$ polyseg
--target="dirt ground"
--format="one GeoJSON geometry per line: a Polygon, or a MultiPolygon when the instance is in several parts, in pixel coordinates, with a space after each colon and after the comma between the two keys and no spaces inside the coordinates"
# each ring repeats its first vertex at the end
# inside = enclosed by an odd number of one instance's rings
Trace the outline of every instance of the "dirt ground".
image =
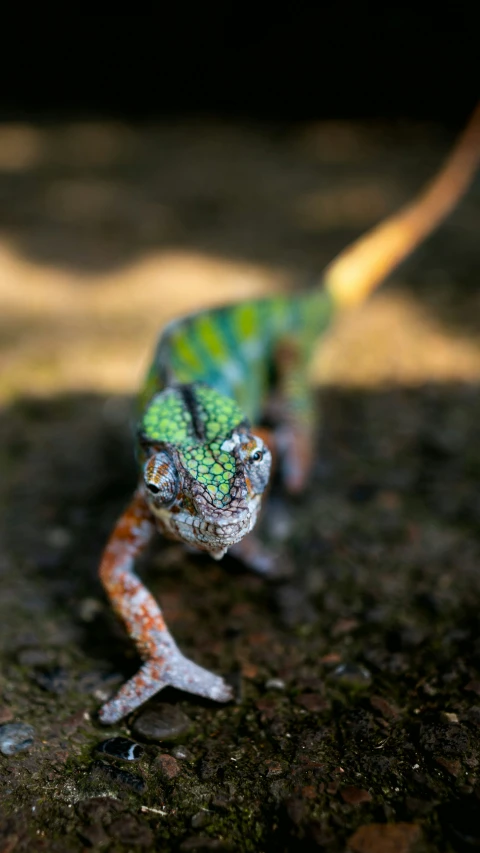
{"type": "Polygon", "coordinates": [[[219,564],[158,540],[143,562],[143,575],[162,605],[181,650],[233,680],[239,700],[225,707],[167,690],[120,726],[102,727],[95,718],[99,705],[139,665],[133,649],[103,598],[96,572],[103,544],[135,481],[131,434],[131,405],[158,331],[168,319],[198,306],[309,286],[322,268],[348,241],[407,199],[436,168],[453,139],[436,126],[321,124],[302,128],[189,122],[142,127],[96,124],[0,126],[0,725],[22,722],[34,730],[14,730],[29,748],[0,757],[0,853],[203,850],[392,853],[476,850],[480,848],[480,499],[478,485],[480,470],[480,298],[478,286],[479,181],[441,231],[427,242],[370,302],[337,325],[321,347],[313,369],[320,415],[317,462],[304,497],[291,503],[274,496],[261,526],[266,540],[278,540],[297,570],[289,582],[267,584],[228,558],[219,564]],[[117,735],[142,745],[129,763],[123,742],[98,747],[117,735]]]}

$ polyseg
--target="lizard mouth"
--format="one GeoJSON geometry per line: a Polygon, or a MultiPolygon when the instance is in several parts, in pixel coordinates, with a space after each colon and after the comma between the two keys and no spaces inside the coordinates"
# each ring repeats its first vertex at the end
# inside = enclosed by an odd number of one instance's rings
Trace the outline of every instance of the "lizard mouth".
{"type": "Polygon", "coordinates": [[[164,509],[153,510],[160,530],[173,538],[186,543],[202,550],[208,551],[214,559],[221,559],[229,548],[241,540],[254,527],[260,506],[260,495],[249,501],[248,506],[233,515],[229,513],[222,516],[221,512],[208,517],[181,512],[172,513],[164,509]]]}

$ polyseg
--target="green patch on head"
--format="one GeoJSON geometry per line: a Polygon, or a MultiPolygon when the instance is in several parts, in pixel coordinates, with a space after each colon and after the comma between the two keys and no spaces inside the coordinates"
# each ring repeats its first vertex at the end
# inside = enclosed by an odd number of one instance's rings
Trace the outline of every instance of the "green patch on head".
{"type": "Polygon", "coordinates": [[[199,413],[205,432],[205,441],[211,441],[220,436],[225,438],[240,424],[245,421],[245,416],[234,400],[221,394],[208,386],[198,385],[194,391],[199,413]]]}
{"type": "Polygon", "coordinates": [[[147,439],[153,442],[164,442],[176,446],[182,465],[195,480],[204,486],[215,507],[222,507],[228,503],[231,483],[235,475],[236,463],[232,453],[221,449],[224,441],[246,420],[244,414],[233,400],[207,386],[195,385],[189,388],[189,406],[181,389],[172,388],[162,392],[152,399],[145,412],[141,422],[141,430],[147,439]]]}
{"type": "Polygon", "coordinates": [[[192,438],[193,431],[192,418],[184,403],[182,395],[175,389],[169,389],[154,397],[148,406],[141,421],[141,428],[146,437],[151,441],[172,443],[179,444],[192,438]]]}

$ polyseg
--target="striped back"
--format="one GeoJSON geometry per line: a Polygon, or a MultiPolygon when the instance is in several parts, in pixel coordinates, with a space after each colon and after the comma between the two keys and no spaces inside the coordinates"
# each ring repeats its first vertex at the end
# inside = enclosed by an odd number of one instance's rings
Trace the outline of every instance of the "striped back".
{"type": "Polygon", "coordinates": [[[141,396],[140,404],[143,408],[153,395],[167,386],[179,383],[204,382],[226,396],[234,399],[251,422],[257,421],[270,386],[275,348],[283,340],[295,340],[307,365],[315,340],[329,324],[333,311],[333,302],[328,292],[316,290],[297,296],[280,296],[210,309],[175,320],[166,327],[161,335],[141,396]]]}

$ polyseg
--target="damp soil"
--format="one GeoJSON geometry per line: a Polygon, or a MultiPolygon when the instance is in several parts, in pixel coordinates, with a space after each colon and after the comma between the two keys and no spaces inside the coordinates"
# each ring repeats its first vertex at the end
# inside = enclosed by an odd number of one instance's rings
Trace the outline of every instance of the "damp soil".
{"type": "MultiPolygon", "coordinates": [[[[161,850],[322,851],[364,853],[463,851],[480,849],[480,498],[479,383],[472,378],[402,383],[401,374],[395,383],[353,388],[328,384],[317,394],[320,417],[315,465],[305,494],[291,502],[275,491],[260,525],[262,536],[283,553],[295,570],[290,579],[267,583],[228,557],[220,563],[188,553],[178,544],[154,541],[139,570],[160,603],[181,650],[231,680],[237,699],[224,707],[167,689],[123,723],[103,727],[95,716],[100,705],[140,665],[133,648],[111,611],[95,576],[102,547],[135,482],[131,435],[132,395],[69,391],[42,397],[20,393],[0,409],[0,750],[7,741],[14,754],[0,754],[0,853],[78,853],[91,849],[120,853],[161,850]],[[1,728],[20,723],[32,729],[1,728]]],[[[448,232],[452,271],[458,255],[464,281],[470,277],[464,258],[465,233],[448,232]]],[[[473,285],[460,291],[466,317],[477,304],[473,285]]],[[[456,282],[442,284],[456,305],[456,282]]],[[[455,361],[455,344],[448,329],[450,358],[455,361]]]]}

